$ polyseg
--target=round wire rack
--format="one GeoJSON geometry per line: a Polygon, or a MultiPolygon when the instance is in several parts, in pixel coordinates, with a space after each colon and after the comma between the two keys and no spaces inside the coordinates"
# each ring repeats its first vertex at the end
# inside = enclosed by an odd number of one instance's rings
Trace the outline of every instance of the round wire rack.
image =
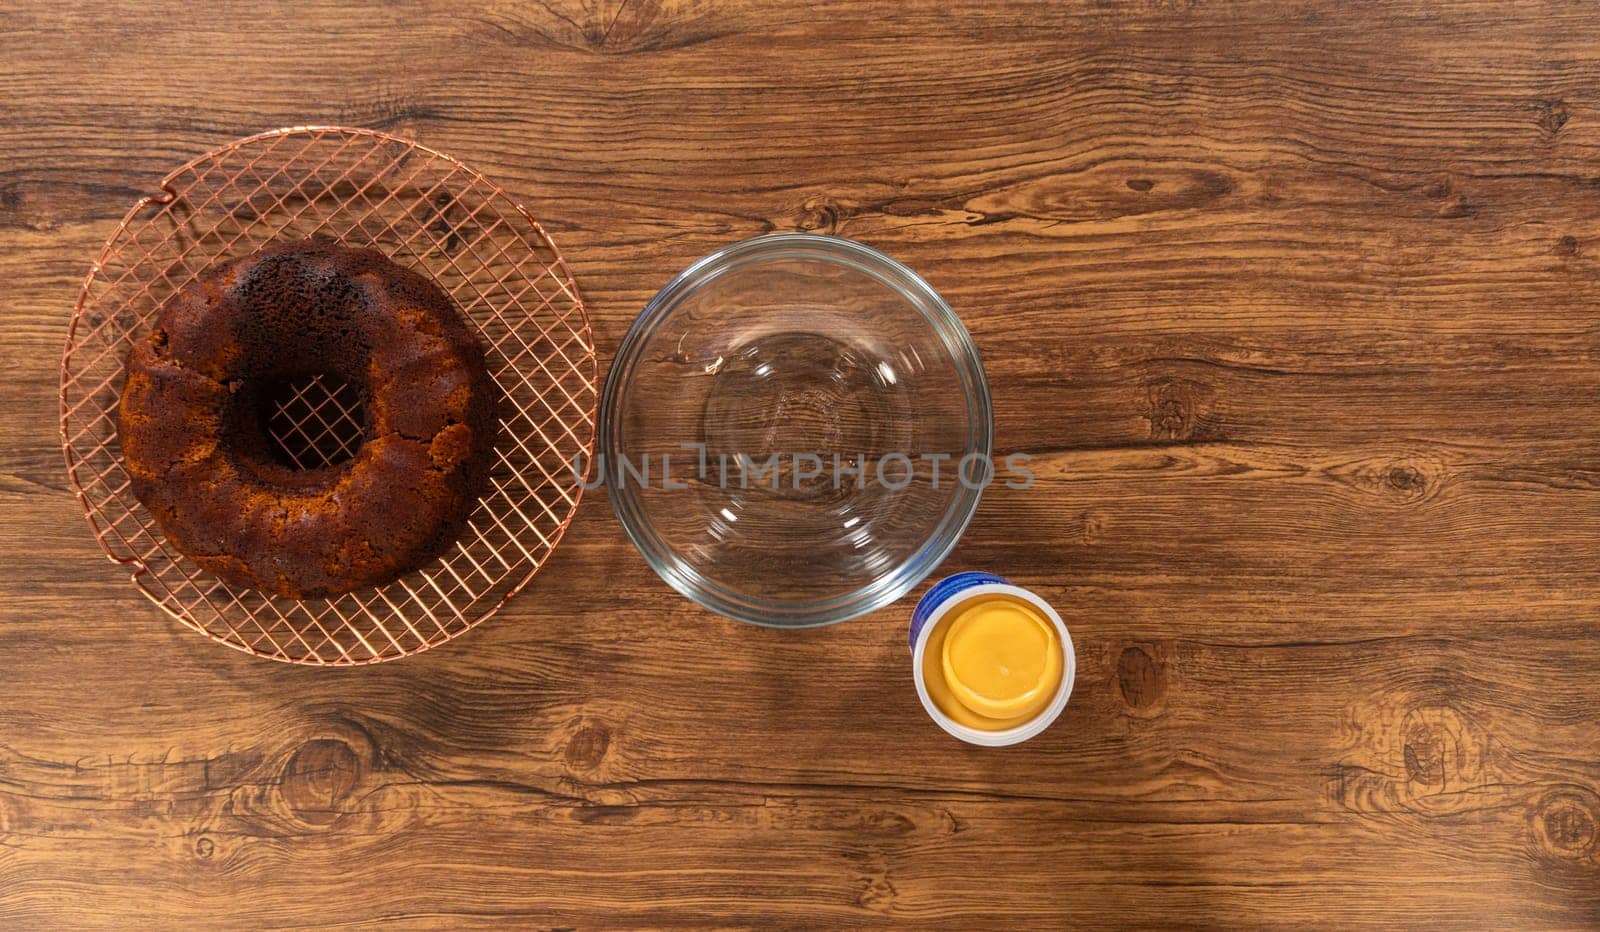
{"type": "MultiPolygon", "coordinates": [[[[588,316],[564,262],[543,228],[498,187],[451,157],[403,139],[374,131],[333,127],[290,127],[242,139],[201,156],[171,173],[124,217],[88,273],[72,318],[61,370],[61,431],[68,473],[96,538],[111,560],[131,566],[136,587],[171,616],[215,642],[279,661],[320,665],[370,664],[416,653],[458,636],[495,612],[528,583],[554,550],[578,506],[595,439],[596,357],[588,316]],[[482,333],[490,371],[502,390],[501,425],[489,489],[478,503],[460,540],[441,558],[384,586],[320,600],[292,600],[225,584],[173,549],[132,491],[116,434],[126,352],[148,329],[163,303],[215,262],[248,254],[270,242],[314,237],[371,248],[432,277],[482,333]]],[[[267,428],[282,453],[306,467],[347,459],[362,431],[358,397],[347,387],[311,379],[277,398],[267,428]]]]}

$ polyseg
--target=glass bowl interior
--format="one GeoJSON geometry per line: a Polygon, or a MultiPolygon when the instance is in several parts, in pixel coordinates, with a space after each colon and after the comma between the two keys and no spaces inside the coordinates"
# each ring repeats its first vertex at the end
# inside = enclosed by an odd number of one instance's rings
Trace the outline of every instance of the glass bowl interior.
{"type": "Polygon", "coordinates": [[[653,299],[628,332],[609,373],[602,400],[600,472],[624,528],[653,568],[671,585],[701,605],[739,620],[775,626],[810,626],[840,621],[883,606],[908,591],[950,553],[972,515],[991,469],[992,417],[988,389],[976,349],[958,318],[932,288],[908,268],[857,242],[807,234],[774,234],[734,244],[692,265],[653,299]]]}

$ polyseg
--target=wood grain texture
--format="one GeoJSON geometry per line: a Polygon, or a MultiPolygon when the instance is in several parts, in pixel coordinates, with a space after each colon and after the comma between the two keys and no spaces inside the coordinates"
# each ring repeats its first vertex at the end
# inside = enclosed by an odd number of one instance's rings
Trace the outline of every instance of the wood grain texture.
{"type": "Polygon", "coordinates": [[[418,926],[850,925],[1431,926],[1579,928],[1600,926],[1600,197],[1600,13],[1577,3],[1100,3],[643,0],[263,6],[11,1],[0,18],[0,926],[354,925],[387,918],[418,926]],[[97,551],[65,483],[56,434],[56,366],[79,281],[118,217],[171,167],[226,140],[274,126],[322,122],[384,127],[456,155],[503,184],[552,230],[589,302],[603,360],[649,295],[691,260],[731,240],[776,229],[832,231],[874,244],[923,272],[968,322],[994,385],[999,451],[1033,454],[1034,489],[992,491],[948,569],[993,568],[1061,606],[1080,650],[1077,692],[1058,726],[1028,745],[996,752],[958,746],[925,719],[912,688],[903,632],[911,601],[829,630],[783,634],[720,621],[671,594],[628,546],[602,496],[589,496],[553,561],[504,614],[443,649],[371,669],[320,672],[258,661],[205,643],[153,609],[97,551]]]}

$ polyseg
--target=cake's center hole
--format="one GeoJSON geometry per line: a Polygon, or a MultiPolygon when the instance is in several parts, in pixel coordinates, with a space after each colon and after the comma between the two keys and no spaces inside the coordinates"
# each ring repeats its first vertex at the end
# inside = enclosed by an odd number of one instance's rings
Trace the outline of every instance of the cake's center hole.
{"type": "Polygon", "coordinates": [[[365,429],[366,417],[359,388],[330,375],[317,375],[276,385],[267,392],[265,410],[270,453],[283,464],[296,469],[309,470],[337,464],[352,458],[361,444],[365,429]]]}

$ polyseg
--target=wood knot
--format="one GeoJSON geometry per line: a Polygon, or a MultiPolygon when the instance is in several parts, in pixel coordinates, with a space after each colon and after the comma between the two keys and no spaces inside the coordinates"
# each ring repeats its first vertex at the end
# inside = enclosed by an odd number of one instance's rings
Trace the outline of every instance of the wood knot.
{"type": "Polygon", "coordinates": [[[1150,179],[1140,178],[1126,180],[1126,186],[1130,189],[1142,193],[1146,193],[1152,190],[1155,186],[1155,181],[1150,179]]]}
{"type": "Polygon", "coordinates": [[[1167,686],[1164,665],[1142,646],[1128,646],[1122,651],[1118,664],[1118,682],[1123,700],[1131,710],[1150,711],[1165,697],[1167,686]]]}
{"type": "Polygon", "coordinates": [[[1564,235],[1557,240],[1555,250],[1557,255],[1565,257],[1570,257],[1578,255],[1580,248],[1579,240],[1575,237],[1571,235],[1564,235]]]}
{"type": "Polygon", "coordinates": [[[1188,379],[1160,378],[1147,383],[1147,410],[1144,416],[1149,423],[1151,439],[1169,441],[1215,439],[1208,428],[1209,406],[1212,390],[1208,385],[1188,379]]]}
{"type": "Polygon", "coordinates": [[[837,232],[843,220],[849,216],[849,210],[834,199],[825,195],[817,195],[809,198],[802,204],[795,225],[801,231],[833,234],[837,232]]]}
{"type": "Polygon", "coordinates": [[[1446,472],[1445,463],[1425,454],[1395,457],[1382,455],[1329,467],[1329,476],[1352,489],[1397,506],[1412,506],[1424,502],[1437,494],[1443,483],[1446,472]]]}
{"type": "Polygon", "coordinates": [[[896,888],[885,872],[867,878],[862,890],[857,899],[858,906],[880,912],[886,912],[891,909],[897,894],[896,888]]]}
{"type": "Polygon", "coordinates": [[[1420,493],[1426,489],[1427,479],[1417,467],[1407,464],[1391,466],[1386,478],[1391,488],[1403,493],[1420,493]]]}
{"type": "Polygon", "coordinates": [[[1408,780],[1427,786],[1443,786],[1445,779],[1446,736],[1435,723],[1420,722],[1412,725],[1404,738],[1403,757],[1408,780]]]}
{"type": "Polygon", "coordinates": [[[1443,199],[1451,195],[1454,189],[1452,182],[1448,177],[1441,177],[1428,182],[1418,190],[1423,196],[1432,199],[1443,199]]]}
{"type": "Polygon", "coordinates": [[[1442,219],[1469,219],[1478,216],[1478,208],[1463,196],[1458,195],[1450,199],[1438,209],[1437,216],[1442,219]]]}
{"type": "Polygon", "coordinates": [[[440,190],[427,203],[432,209],[425,224],[444,253],[452,257],[460,252],[465,242],[477,239],[480,231],[478,225],[471,220],[471,215],[452,192],[440,190]]]}
{"type": "Polygon", "coordinates": [[[568,742],[565,753],[565,758],[570,767],[582,769],[593,769],[602,762],[609,748],[611,737],[608,729],[598,725],[590,725],[579,730],[568,742]]]}
{"type": "Polygon", "coordinates": [[[1415,795],[1418,787],[1429,791],[1477,786],[1483,779],[1484,741],[1454,709],[1446,706],[1431,706],[1416,709],[1407,715],[1402,723],[1401,757],[1407,780],[1414,787],[1409,791],[1415,795]]]}
{"type": "Polygon", "coordinates": [[[1536,101],[1535,106],[1536,121],[1542,137],[1547,141],[1553,141],[1568,122],[1570,118],[1570,112],[1565,102],[1559,99],[1536,101]]]}
{"type": "Polygon", "coordinates": [[[337,739],[325,738],[308,741],[293,754],[283,772],[280,789],[284,801],[295,815],[306,822],[319,825],[329,824],[343,814],[343,805],[361,780],[362,764],[356,752],[346,743],[337,739]]]}
{"type": "Polygon", "coordinates": [[[667,37],[652,34],[651,28],[661,12],[662,0],[627,0],[617,5],[614,13],[609,12],[612,4],[596,4],[591,18],[583,24],[581,31],[584,46],[593,51],[605,53],[621,53],[661,48],[667,37]]]}
{"type": "Polygon", "coordinates": [[[1387,497],[1400,503],[1411,504],[1423,501],[1436,491],[1444,469],[1439,463],[1418,459],[1390,463],[1381,473],[1381,491],[1387,497]]]}
{"type": "Polygon", "coordinates": [[[1600,852],[1600,798],[1581,790],[1562,790],[1544,797],[1533,811],[1532,826],[1535,840],[1542,851],[1563,859],[1580,860],[1600,852]]]}
{"type": "Polygon", "coordinates": [[[1086,545],[1094,545],[1103,540],[1111,525],[1111,521],[1108,515],[1094,510],[1087,510],[1082,513],[1081,541],[1086,545]]]}
{"type": "Polygon", "coordinates": [[[202,860],[210,859],[215,854],[215,843],[208,837],[202,836],[196,839],[194,847],[194,852],[196,857],[202,860]]]}
{"type": "Polygon", "coordinates": [[[1489,750],[1489,738],[1473,722],[1446,704],[1410,708],[1379,697],[1371,718],[1363,724],[1352,751],[1354,757],[1341,762],[1329,787],[1339,804],[1358,813],[1407,812],[1427,817],[1448,817],[1484,805],[1484,797],[1499,780],[1489,750]]]}

